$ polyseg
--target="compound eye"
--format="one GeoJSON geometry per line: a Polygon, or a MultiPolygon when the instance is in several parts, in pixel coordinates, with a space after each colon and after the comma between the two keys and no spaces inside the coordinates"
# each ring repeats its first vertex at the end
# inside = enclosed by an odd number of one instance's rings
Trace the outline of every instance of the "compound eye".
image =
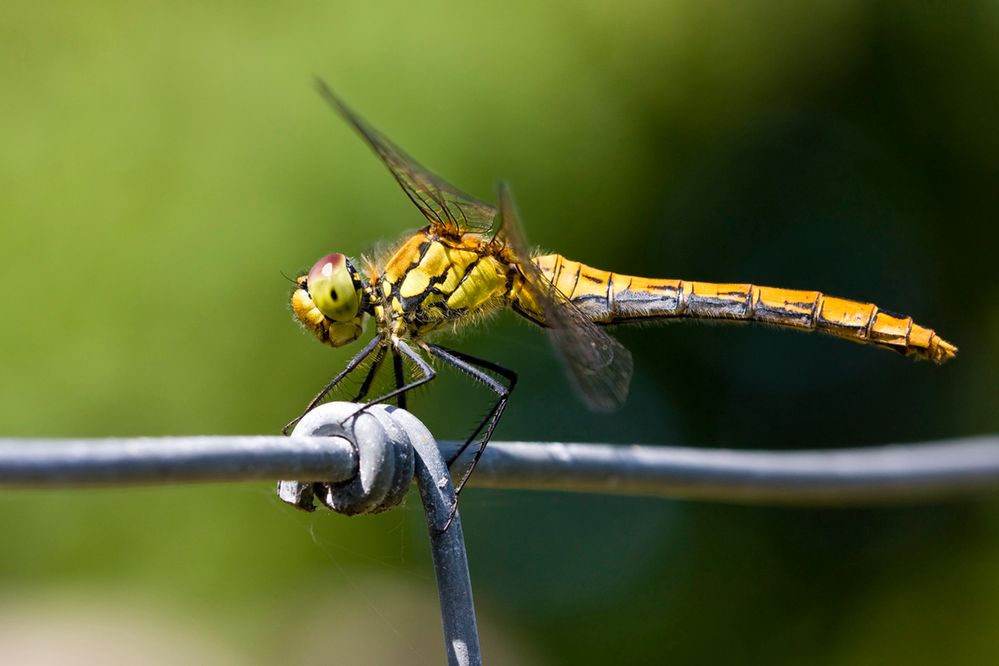
{"type": "Polygon", "coordinates": [[[354,282],[346,257],[339,253],[332,253],[317,261],[308,274],[306,287],[315,306],[329,319],[339,322],[348,322],[359,316],[360,296],[354,282]]]}

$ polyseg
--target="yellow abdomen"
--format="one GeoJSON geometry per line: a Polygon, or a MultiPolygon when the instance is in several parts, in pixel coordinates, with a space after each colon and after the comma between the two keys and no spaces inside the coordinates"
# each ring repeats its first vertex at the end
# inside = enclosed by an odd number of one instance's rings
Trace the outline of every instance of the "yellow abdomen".
{"type": "MultiPolygon", "coordinates": [[[[818,331],[862,343],[870,344],[941,363],[955,356],[957,348],[939,337],[933,330],[915,324],[911,318],[883,311],[873,304],[826,296],[819,292],[755,286],[750,284],[720,284],[672,279],[651,279],[618,274],[593,268],[557,255],[534,257],[533,261],[559,291],[597,323],[608,324],[663,318],[725,319],[740,321],[752,321],[809,331],[818,331]]],[[[541,316],[532,304],[522,302],[522,309],[541,316]]]]}

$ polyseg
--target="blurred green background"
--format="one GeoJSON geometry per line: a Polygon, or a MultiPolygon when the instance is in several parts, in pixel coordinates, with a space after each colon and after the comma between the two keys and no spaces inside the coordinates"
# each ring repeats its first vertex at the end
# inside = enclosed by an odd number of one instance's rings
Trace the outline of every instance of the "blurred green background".
{"type": "MultiPolygon", "coordinates": [[[[962,348],[956,362],[939,368],[832,339],[757,328],[682,324],[618,330],[637,361],[630,402],[618,415],[591,415],[573,398],[542,333],[503,315],[451,344],[520,371],[521,382],[495,438],[793,449],[914,441],[999,431],[999,288],[994,250],[999,237],[999,6],[993,2],[508,2],[460,3],[5,3],[0,9],[0,280],[0,436],[76,436],[276,433],[357,348],[331,351],[303,334],[289,317],[287,276],[334,249],[356,256],[423,223],[374,156],[312,91],[311,76],[320,74],[363,115],[431,169],[473,193],[490,199],[500,177],[511,182],[533,242],[600,267],[642,275],[777,285],[864,299],[913,316],[962,348]]],[[[493,663],[971,664],[999,661],[999,502],[989,501],[869,510],[768,509],[643,499],[469,490],[462,506],[486,658],[493,663]]],[[[373,519],[300,514],[283,507],[266,483],[155,489],[0,493],[0,655],[120,655],[135,648],[141,662],[438,663],[442,657],[433,580],[418,502],[373,519]]],[[[488,405],[486,394],[449,375],[415,398],[412,408],[443,438],[462,437],[488,405]]]]}

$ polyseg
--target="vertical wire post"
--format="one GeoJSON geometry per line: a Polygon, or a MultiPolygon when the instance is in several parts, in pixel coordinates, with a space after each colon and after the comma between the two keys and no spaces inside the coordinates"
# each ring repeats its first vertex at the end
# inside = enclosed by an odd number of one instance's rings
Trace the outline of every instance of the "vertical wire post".
{"type": "Polygon", "coordinates": [[[455,495],[449,471],[440,454],[440,449],[428,429],[406,410],[386,407],[393,417],[407,432],[416,455],[415,474],[427,521],[438,588],[447,655],[449,664],[464,666],[478,666],[482,664],[471,584],[460,516],[457,512],[447,529],[442,531],[448,520],[455,495]]]}
{"type": "Polygon", "coordinates": [[[356,448],[357,474],[355,478],[333,483],[280,482],[278,492],[282,499],[298,508],[311,511],[316,501],[332,510],[349,515],[386,511],[402,501],[415,476],[424,507],[434,563],[448,663],[452,666],[482,666],[468,564],[460,518],[457,512],[448,527],[448,519],[456,497],[450,475],[437,443],[427,428],[406,410],[384,405],[363,406],[341,402],[331,402],[312,409],[296,426],[294,435],[343,437],[356,448]]]}

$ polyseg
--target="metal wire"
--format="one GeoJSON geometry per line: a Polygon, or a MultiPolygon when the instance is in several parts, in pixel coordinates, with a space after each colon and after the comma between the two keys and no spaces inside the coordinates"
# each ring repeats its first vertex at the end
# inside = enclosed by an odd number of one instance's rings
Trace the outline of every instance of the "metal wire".
{"type": "Polygon", "coordinates": [[[455,492],[437,444],[429,430],[408,411],[379,403],[363,408],[354,403],[332,402],[315,407],[297,423],[292,436],[340,436],[353,443],[358,457],[357,473],[354,479],[339,483],[313,483],[297,481],[281,481],[278,486],[278,496],[296,508],[312,511],[317,504],[348,515],[386,511],[401,502],[415,477],[424,507],[439,596],[444,641],[449,666],[478,666],[482,664],[471,584],[460,517],[456,512],[448,525],[455,502],[455,492]]]}
{"type": "Polygon", "coordinates": [[[454,666],[481,666],[482,662],[470,576],[460,516],[457,511],[451,518],[451,510],[456,498],[447,467],[434,439],[426,427],[406,410],[386,408],[397,422],[404,426],[410,434],[412,445],[416,452],[416,477],[425,510],[438,589],[448,663],[454,666]]]}
{"type": "Polygon", "coordinates": [[[0,439],[0,487],[60,487],[143,484],[169,484],[186,482],[268,480],[280,478],[338,481],[352,478],[357,472],[356,453],[349,441],[335,437],[225,436],[114,439],[0,439]]]}
{"type": "MultiPolygon", "coordinates": [[[[471,485],[482,487],[534,489],[647,495],[741,503],[800,505],[845,505],[935,500],[999,491],[999,436],[987,436],[928,443],[845,449],[793,451],[738,450],[586,444],[491,443],[473,473],[471,485]]],[[[467,452],[451,471],[457,475],[471,460],[467,452]]],[[[457,449],[457,442],[441,442],[445,458],[457,449]]]]}
{"type": "MultiPolygon", "coordinates": [[[[999,437],[988,436],[929,443],[853,449],[802,451],[763,451],[557,443],[490,443],[471,481],[470,486],[636,494],[735,502],[797,504],[846,504],[937,499],[999,490],[999,437]]],[[[352,478],[357,472],[356,454],[348,442],[339,438],[273,437],[167,437],[161,438],[69,440],[35,439],[0,439],[0,487],[57,487],[251,480],[284,478],[336,481],[352,478]]],[[[455,451],[456,443],[440,443],[445,460],[455,451]]],[[[469,452],[452,471],[459,471],[469,452]]]]}
{"type": "MultiPolygon", "coordinates": [[[[325,489],[320,502],[339,511],[340,492],[357,485],[364,507],[371,492],[390,501],[372,504],[371,510],[384,510],[400,497],[415,469],[430,532],[449,665],[481,664],[470,579],[459,517],[443,532],[454,492],[443,459],[450,459],[457,450],[457,443],[436,444],[422,423],[403,410],[380,406],[366,410],[364,418],[345,418],[343,414],[356,414],[358,405],[331,403],[311,412],[299,425],[309,425],[304,434],[322,433],[334,436],[250,437],[182,437],[86,440],[18,439],[0,440],[0,487],[49,487],[295,478],[278,486],[283,499],[301,508],[311,509],[316,489],[325,489]],[[389,470],[388,489],[381,489],[377,478],[389,470]]],[[[941,442],[856,449],[784,452],[581,444],[491,443],[471,479],[478,486],[654,495],[737,502],[799,504],[846,504],[937,499],[999,490],[999,436],[941,442]]],[[[453,467],[451,474],[461,474],[474,453],[469,450],[453,467]]]]}

